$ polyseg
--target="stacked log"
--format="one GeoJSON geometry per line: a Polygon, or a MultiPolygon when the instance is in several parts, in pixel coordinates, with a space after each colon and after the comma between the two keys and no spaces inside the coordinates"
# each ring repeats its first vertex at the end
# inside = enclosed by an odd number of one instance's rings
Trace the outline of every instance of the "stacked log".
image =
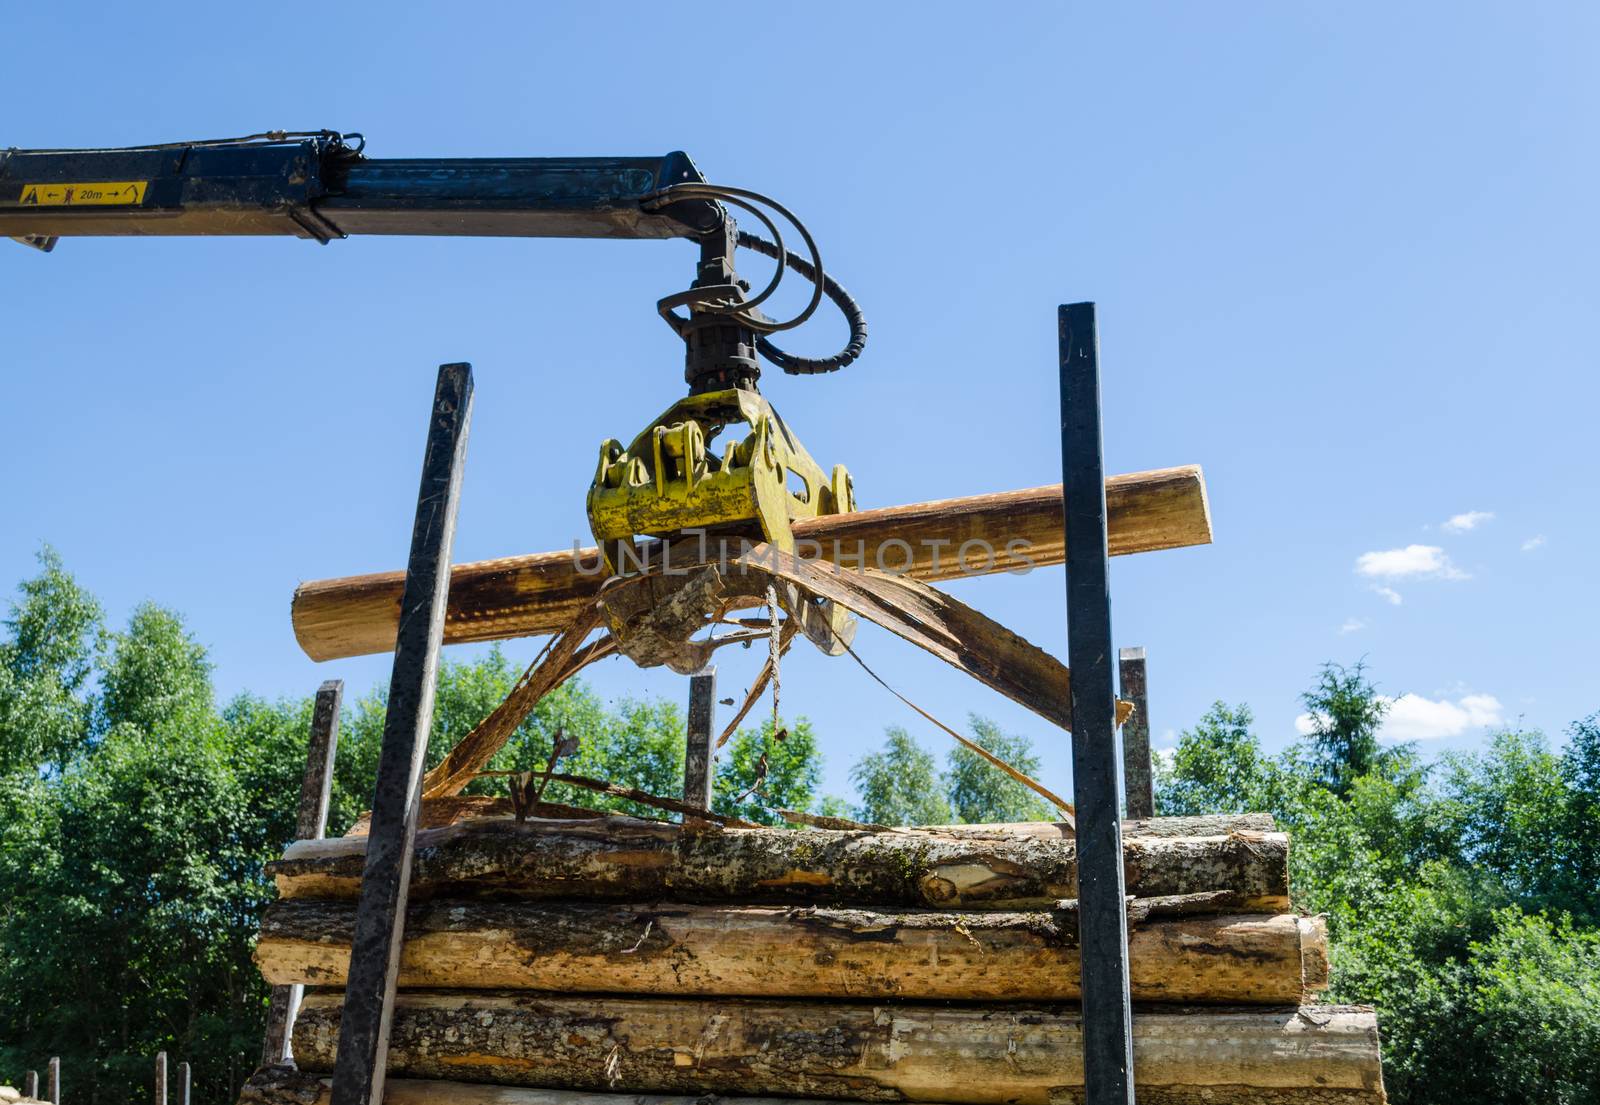
{"type": "MultiPolygon", "coordinates": [[[[465,821],[435,813],[419,834],[389,1053],[390,1105],[441,1099],[499,1105],[680,1105],[703,1095],[992,1105],[1057,1105],[1082,1098],[1075,848],[1070,829],[1048,823],[881,831],[724,829],[610,817],[516,821],[477,805],[465,821]]],[[[1372,1010],[1310,1004],[1328,977],[1322,921],[1288,911],[1287,837],[1258,817],[1131,821],[1124,827],[1137,1080],[1140,1102],[1380,1103],[1384,1099],[1372,1010]]],[[[281,899],[266,912],[256,957],[269,983],[310,985],[292,1036],[299,1072],[277,1067],[258,1072],[246,1097],[317,1105],[333,1065],[365,837],[295,843],[272,868],[281,899]]]]}

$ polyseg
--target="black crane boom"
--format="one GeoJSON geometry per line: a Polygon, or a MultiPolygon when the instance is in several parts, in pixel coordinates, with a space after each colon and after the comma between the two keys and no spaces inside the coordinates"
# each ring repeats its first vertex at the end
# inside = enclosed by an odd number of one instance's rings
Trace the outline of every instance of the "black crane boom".
{"type": "Polygon", "coordinates": [[[641,201],[672,185],[705,181],[688,156],[678,151],[657,157],[557,158],[371,159],[335,133],[316,134],[114,149],[0,151],[0,234],[48,249],[60,237],[122,235],[290,235],[324,241],[360,234],[407,235],[641,238],[699,237],[720,227],[725,214],[710,200],[684,200],[647,211],[641,201]]]}

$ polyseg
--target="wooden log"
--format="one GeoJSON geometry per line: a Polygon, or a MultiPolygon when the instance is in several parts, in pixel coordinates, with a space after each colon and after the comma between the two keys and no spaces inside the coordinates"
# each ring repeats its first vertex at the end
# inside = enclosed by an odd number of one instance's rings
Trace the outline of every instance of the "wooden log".
{"type": "MultiPolygon", "coordinates": [[[[477,820],[417,833],[412,889],[419,899],[481,893],[542,899],[723,901],[987,909],[1047,908],[1076,894],[1077,867],[1074,841],[1016,836],[977,838],[925,832],[857,832],[838,830],[708,829],[613,816],[588,820],[477,820]]],[[[1239,831],[1212,837],[1132,837],[1124,842],[1126,885],[1131,896],[1155,897],[1224,891],[1235,895],[1239,911],[1283,912],[1288,908],[1287,835],[1239,831]]],[[[348,898],[358,893],[366,838],[295,842],[269,869],[281,898],[348,898]]]]}
{"type": "MultiPolygon", "coordinates": [[[[502,989],[708,996],[941,999],[979,1001],[1079,1001],[1079,939],[1075,909],[1016,912],[883,911],[842,908],[733,906],[441,900],[410,908],[398,982],[402,988],[502,989]]],[[[1326,984],[1326,935],[1320,919],[1284,915],[1153,915],[1130,929],[1130,971],[1135,1001],[1294,1005],[1326,984]]],[[[276,902],[265,913],[254,958],[269,984],[344,985],[354,913],[350,901],[305,899],[276,902]]]]}
{"type": "MultiPolygon", "coordinates": [[[[388,1081],[383,1105],[623,1105],[707,1105],[708,1096],[700,1094],[625,1094],[537,1088],[397,1077],[388,1081]]],[[[1299,1088],[1231,1088],[1241,1096],[1216,1094],[1209,1088],[1156,1087],[1147,1095],[1143,1086],[1139,1089],[1141,1105],[1227,1105],[1236,1101],[1248,1105],[1362,1105],[1383,1100],[1382,1095],[1363,1090],[1299,1088]]],[[[279,1065],[259,1070],[242,1087],[239,1105],[330,1105],[328,1077],[279,1065]]],[[[718,1096],[718,1105],[836,1105],[821,1099],[718,1096]]],[[[1061,1087],[1060,1105],[1080,1105],[1083,1099],[1077,1087],[1061,1087]]]]}
{"type": "MultiPolygon", "coordinates": [[[[708,1105],[706,1095],[613,1094],[422,1079],[393,1078],[386,1081],[384,1105],[568,1105],[708,1105]]],[[[331,1078],[285,1065],[260,1067],[242,1086],[238,1105],[330,1105],[331,1078]]],[[[836,1105],[824,1101],[788,1098],[739,1097],[722,1099],[729,1105],[836,1105]]]]}
{"type": "MultiPolygon", "coordinates": [[[[389,1065],[396,1076],[637,1093],[740,1093],[879,1101],[951,1102],[960,1105],[1058,1105],[1082,1086],[1080,1017],[1075,1007],[1042,1005],[977,1006],[786,1001],[630,999],[499,992],[407,991],[396,1001],[389,1065]]],[[[1371,1008],[1340,1006],[1232,1009],[1165,1007],[1141,1008],[1133,1019],[1135,1074],[1141,1102],[1381,1102],[1383,1098],[1376,1020],[1371,1008]]],[[[304,1070],[327,1071],[337,1042],[338,993],[308,995],[295,1030],[294,1053],[304,1070]]]]}
{"type": "MultiPolygon", "coordinates": [[[[1234,831],[1273,832],[1276,828],[1273,816],[1263,813],[1229,815],[1205,815],[1124,820],[1123,837],[1170,837],[1226,835],[1234,831]]],[[[463,794],[422,800],[419,828],[436,828],[482,818],[513,818],[513,804],[505,797],[463,794]]],[[[899,830],[975,838],[1014,835],[1060,840],[1073,838],[1074,826],[1062,821],[1031,821],[1025,822],[961,824],[909,827],[899,830]]],[[[545,802],[544,806],[560,811],[535,814],[547,818],[603,818],[606,812],[545,802]]],[[[345,835],[366,836],[371,811],[361,813],[345,835]]]]}
{"type": "MultiPolygon", "coordinates": [[[[1059,564],[1064,560],[1062,486],[1053,486],[921,503],[797,521],[793,527],[801,554],[852,565],[863,550],[865,566],[885,565],[926,582],[1059,564]]],[[[597,564],[597,551],[591,548],[515,556],[457,565],[452,570],[444,643],[494,640],[559,631],[597,593],[604,575],[579,569],[597,564]]],[[[301,583],[293,597],[291,615],[296,638],[309,658],[320,661],[393,649],[404,573],[385,572],[301,583]]],[[[1119,475],[1106,480],[1110,554],[1121,555],[1210,543],[1211,525],[1203,474],[1197,465],[1119,475]]]]}

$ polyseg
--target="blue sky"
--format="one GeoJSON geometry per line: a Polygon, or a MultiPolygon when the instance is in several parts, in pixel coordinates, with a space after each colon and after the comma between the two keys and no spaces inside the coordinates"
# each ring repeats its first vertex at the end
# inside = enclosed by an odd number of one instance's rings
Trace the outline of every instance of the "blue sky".
{"type": "MultiPolygon", "coordinates": [[[[1117,643],[1146,646],[1158,745],[1219,699],[1250,702],[1269,746],[1294,738],[1299,695],[1323,661],[1364,658],[1397,705],[1393,734],[1469,748],[1501,722],[1559,730],[1595,708],[1596,584],[1596,190],[1600,12],[1581,4],[802,5],[749,9],[725,26],[721,8],[492,4],[331,5],[267,20],[260,11],[167,4],[82,14],[42,4],[9,12],[0,143],[19,147],[117,145],[295,128],[362,130],[375,157],[690,153],[710,179],[771,192],[803,216],[873,325],[866,357],[834,378],[767,377],[766,391],[822,464],[847,463],[866,506],[1057,482],[1054,306],[1087,298],[1099,302],[1109,471],[1202,463],[1213,503],[1216,545],[1113,562],[1117,643]]],[[[582,503],[600,439],[630,436],[681,393],[681,350],[653,309],[692,272],[687,243],[364,239],[319,246],[301,240],[67,240],[49,257],[19,246],[0,250],[0,297],[8,318],[0,458],[8,475],[0,580],[22,579],[47,540],[120,621],[145,598],[180,609],[212,653],[221,690],[302,695],[333,675],[362,691],[387,674],[387,657],[311,664],[292,641],[287,602],[297,581],[402,565],[435,366],[471,360],[479,391],[456,550],[461,560],[564,547],[586,532],[582,503]]],[[[901,723],[942,754],[943,739],[849,664],[797,651],[785,671],[785,704],[817,723],[836,793],[854,759],[901,723]]],[[[948,721],[977,710],[1036,738],[1049,780],[1067,779],[1065,736],[898,641],[869,631],[861,652],[891,682],[948,721]]],[[[954,592],[1041,645],[1064,655],[1063,577],[1058,570],[961,582],[954,592]]],[[[686,679],[612,663],[594,677],[604,694],[686,694],[686,679]]],[[[829,320],[796,337],[800,352],[832,351],[843,328],[829,320]]],[[[722,655],[723,693],[749,679],[754,653],[722,655]]]]}

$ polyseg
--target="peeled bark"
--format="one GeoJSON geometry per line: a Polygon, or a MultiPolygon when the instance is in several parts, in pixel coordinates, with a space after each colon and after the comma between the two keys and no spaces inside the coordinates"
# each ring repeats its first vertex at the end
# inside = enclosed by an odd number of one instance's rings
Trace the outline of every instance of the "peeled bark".
{"type": "MultiPolygon", "coordinates": [[[[1076,911],[952,912],[775,907],[435,901],[409,910],[398,985],[409,988],[499,989],[711,996],[939,999],[978,1001],[1078,1001],[1080,963],[1076,911]]],[[[1129,972],[1135,1001],[1294,1005],[1325,983],[1326,939],[1320,920],[1289,915],[1151,916],[1130,930],[1129,972]]],[[[298,900],[275,903],[265,914],[255,957],[268,983],[343,986],[346,980],[356,905],[349,901],[298,900]]]]}
{"type": "MultiPolygon", "coordinates": [[[[402,992],[396,1003],[388,1057],[389,1069],[396,1076],[637,1093],[736,1093],[881,1101],[951,1102],[955,1105],[1057,1105],[1082,1093],[1081,1030],[1076,1008],[1053,1006],[964,1007],[939,1005],[623,999],[484,992],[402,992]]],[[[1158,1009],[1136,1012],[1134,1023],[1135,1080],[1142,1101],[1313,1102],[1382,1102],[1383,1096],[1375,1016],[1368,1007],[1310,1006],[1284,1009],[1158,1009]]],[[[332,1070],[342,994],[321,992],[307,997],[295,1027],[294,1054],[301,1067],[314,1073],[332,1070]]]]}
{"type": "MultiPolygon", "coordinates": [[[[589,820],[479,820],[418,832],[412,880],[413,897],[471,897],[485,892],[504,897],[628,901],[722,901],[986,909],[1050,908],[1059,900],[1077,896],[1075,841],[1004,834],[981,838],[933,832],[862,832],[835,830],[706,829],[617,817],[589,820]]],[[[1207,837],[1130,837],[1125,840],[1126,892],[1139,898],[1228,891],[1241,912],[1281,912],[1287,909],[1287,836],[1281,833],[1239,832],[1207,837]]],[[[364,838],[296,842],[269,868],[282,898],[354,898],[358,895],[366,842],[364,838]]]]}

